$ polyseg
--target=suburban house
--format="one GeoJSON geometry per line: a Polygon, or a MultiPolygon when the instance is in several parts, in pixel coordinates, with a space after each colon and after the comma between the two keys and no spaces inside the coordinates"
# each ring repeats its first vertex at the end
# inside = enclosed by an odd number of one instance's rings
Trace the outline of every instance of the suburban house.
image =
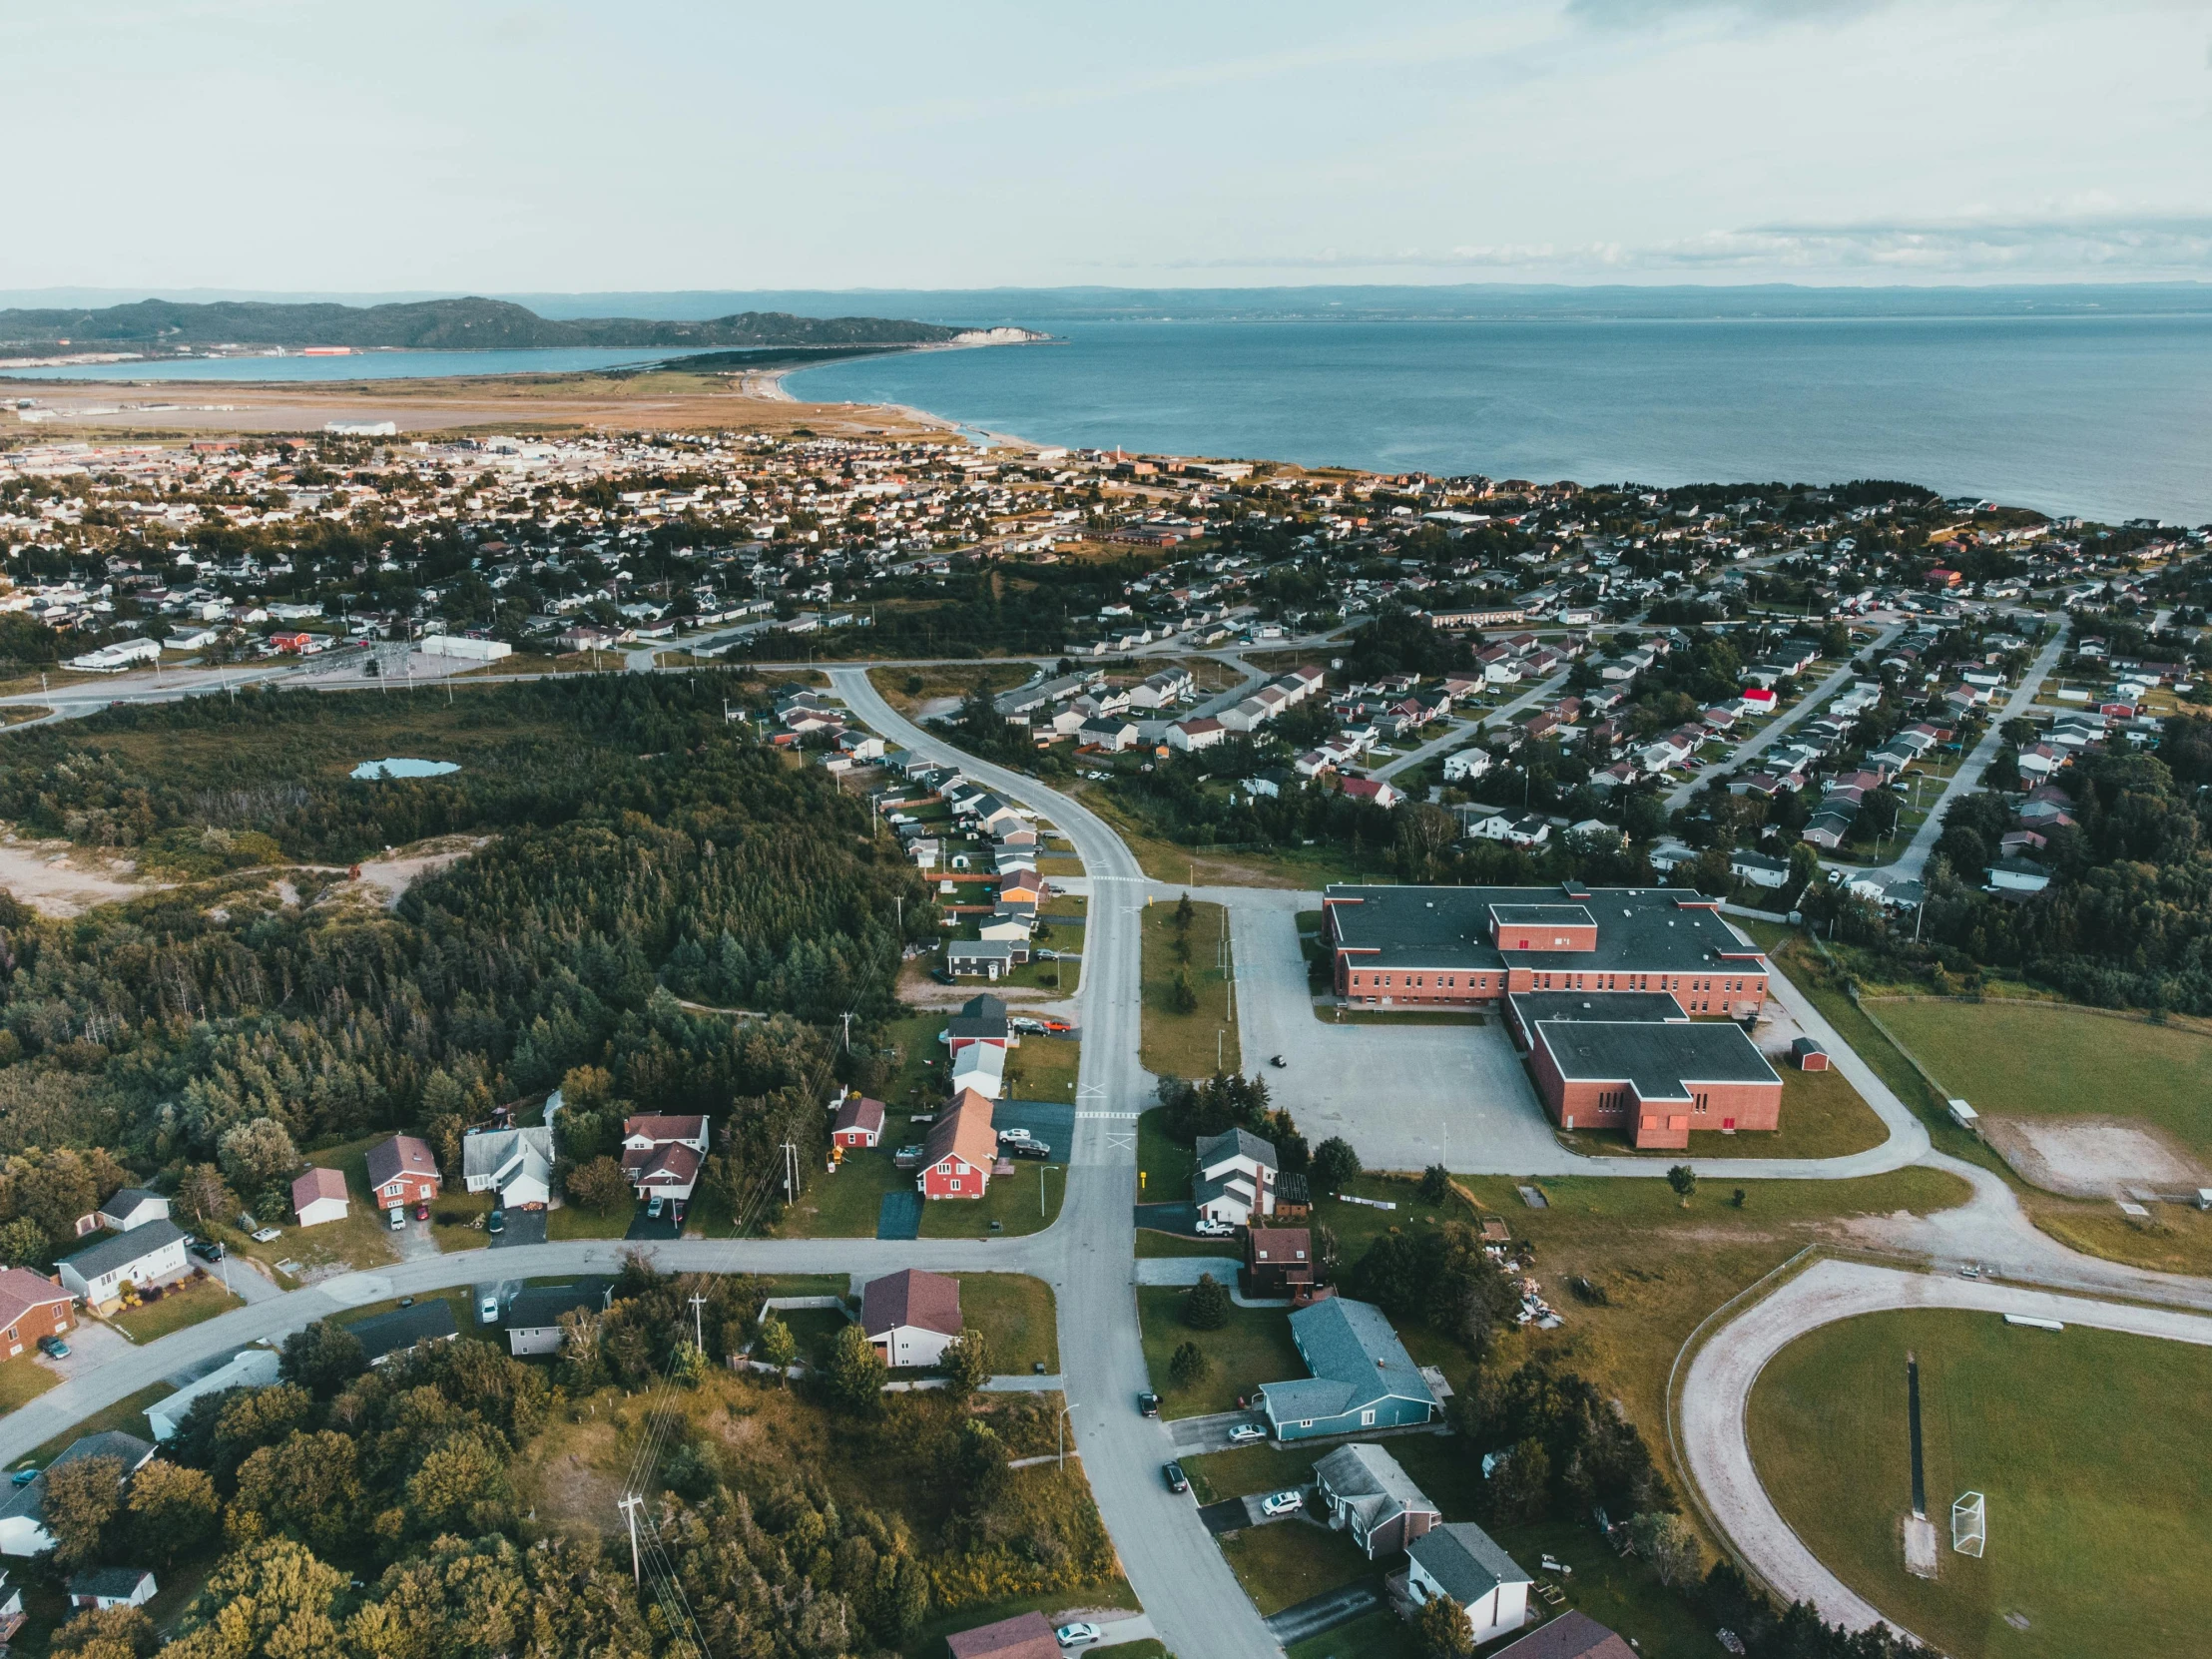
{"type": "Polygon", "coordinates": [[[1310,1379],[1265,1384],[1257,1401],[1278,1441],[1349,1434],[1368,1428],[1416,1425],[1433,1420],[1439,1412],[1435,1397],[1380,1308],[1333,1295],[1289,1316],[1294,1343],[1312,1374],[1310,1379]]]}
{"type": "Polygon", "coordinates": [[[117,1607],[142,1607],[158,1592],[155,1576],[150,1570],[126,1567],[101,1567],[73,1574],[67,1581],[67,1593],[71,1607],[80,1610],[105,1610],[117,1607]]]}
{"type": "Polygon", "coordinates": [[[1041,1613],[1030,1612],[946,1637],[950,1659],[1062,1659],[1052,1626],[1041,1613]]]}
{"type": "Polygon", "coordinates": [[[855,1094],[847,1094],[836,1106],[831,1128],[832,1145],[847,1149],[873,1148],[879,1145],[884,1124],[886,1109],[884,1103],[855,1094]]]}
{"type": "Polygon", "coordinates": [[[1636,1659],[1636,1652],[1620,1635],[1577,1610],[1569,1609],[1528,1635],[1493,1653],[1488,1659],[1636,1659]]]}
{"type": "Polygon", "coordinates": [[[956,1094],[973,1093],[991,1101],[999,1098],[1003,1091],[1006,1050],[989,1044],[974,1044],[960,1050],[951,1061],[950,1088],[956,1094]]]}
{"type": "Polygon", "coordinates": [[[1276,1150],[1271,1143],[1240,1128],[1197,1140],[1193,1200],[1200,1218],[1242,1226],[1273,1213],[1278,1162],[1276,1150]]]}
{"type": "Polygon", "coordinates": [[[1652,1012],[1656,993],[1596,992],[1580,997],[1556,994],[1516,999],[1515,1017],[1526,1022],[1529,1068],[1548,1112],[1563,1129],[1620,1128],[1637,1148],[1685,1149],[1691,1131],[1772,1131],[1778,1129],[1783,1087],[1781,1076],[1735,1021],[1690,1021],[1681,1010],[1652,1012]]]}
{"type": "Polygon", "coordinates": [[[970,998],[948,1022],[943,1036],[953,1055],[957,1056],[964,1048],[977,1043],[989,1044],[1002,1049],[1018,1044],[1019,1039],[1011,1033],[1006,1003],[995,996],[986,993],[970,998]]]}
{"type": "Polygon", "coordinates": [[[558,1354],[563,1340],[562,1316],[578,1310],[598,1314],[606,1309],[611,1293],[611,1281],[603,1277],[587,1277],[567,1286],[528,1286],[515,1293],[505,1310],[504,1325],[513,1358],[558,1354]]]}
{"type": "Polygon", "coordinates": [[[956,977],[983,977],[993,983],[1008,976],[1014,967],[1027,960],[1029,952],[1025,943],[1002,939],[948,940],[945,946],[947,971],[956,977]]]}
{"type": "Polygon", "coordinates": [[[1313,1471],[1317,1492],[1332,1529],[1345,1530],[1371,1561],[1400,1552],[1440,1522],[1440,1511],[1382,1446],[1371,1443],[1355,1443],[1339,1447],[1315,1463],[1313,1471]]]}
{"type": "Polygon", "coordinates": [[[345,1219],[349,1210],[347,1189],[342,1172],[330,1169],[317,1167],[308,1169],[291,1183],[291,1204],[298,1226],[309,1227],[345,1219]]]}
{"type": "Polygon", "coordinates": [[[5,1345],[5,1358],[15,1357],[43,1337],[60,1335],[72,1327],[73,1293],[27,1269],[12,1267],[0,1271],[0,1343],[5,1345]]]}
{"type": "Polygon", "coordinates": [[[991,1100],[968,1089],[960,1093],[932,1127],[926,1140],[917,1188],[927,1199],[982,1199],[998,1153],[991,1100]]]}
{"type": "Polygon", "coordinates": [[[435,1159],[426,1142],[415,1136],[400,1134],[367,1149],[364,1159],[368,1182],[379,1207],[388,1210],[433,1201],[438,1195],[441,1178],[435,1159]]]}
{"type": "Polygon", "coordinates": [[[273,1385],[280,1380],[279,1354],[274,1349],[249,1346],[223,1366],[185,1385],[148,1408],[145,1412],[157,1444],[171,1439],[194,1404],[201,1397],[235,1387],[260,1387],[273,1385]]]}
{"type": "Polygon", "coordinates": [[[348,1323],[344,1327],[360,1341],[369,1364],[376,1367],[422,1343],[454,1340],[459,1334],[450,1302],[433,1297],[402,1309],[348,1323]]]}
{"type": "Polygon", "coordinates": [[[11,1491],[0,1507],[0,1554],[30,1557],[51,1549],[57,1541],[44,1525],[44,1505],[47,1477],[54,1468],[90,1457],[113,1457],[121,1466],[124,1481],[154,1455],[156,1448],[150,1443],[117,1429],[80,1437],[63,1450],[33,1480],[11,1491]]]}
{"type": "Polygon", "coordinates": [[[10,1589],[7,1584],[7,1574],[0,1570],[0,1646],[11,1644],[27,1622],[20,1588],[10,1589]]]}
{"type": "Polygon", "coordinates": [[[912,1268],[870,1281],[863,1290],[861,1323],[864,1335],[892,1369],[938,1365],[944,1350],[963,1330],[957,1279],[912,1268]]]}
{"type": "Polygon", "coordinates": [[[1258,1299],[1299,1298],[1310,1295],[1317,1284],[1310,1229],[1249,1227],[1245,1233],[1244,1295],[1258,1299]]]}
{"type": "MultiPolygon", "coordinates": [[[[167,1199],[144,1189],[124,1188],[112,1195],[93,1216],[94,1225],[119,1233],[128,1232],[146,1223],[170,1219],[170,1205],[167,1199]]],[[[96,1229],[79,1223],[80,1236],[96,1229]]]]}
{"type": "Polygon", "coordinates": [[[169,1284],[189,1274],[184,1232],[173,1222],[163,1218],[105,1239],[57,1263],[61,1285],[103,1312],[119,1303],[125,1286],[140,1287],[169,1284]]]}
{"type": "Polygon", "coordinates": [[[1527,1593],[1532,1580],[1481,1527],[1470,1522],[1455,1522],[1434,1527],[1408,1547],[1407,1597],[1420,1604],[1440,1594],[1456,1602],[1465,1610],[1477,1645],[1518,1629],[1526,1621],[1527,1593]]]}
{"type": "Polygon", "coordinates": [[[683,1203],[690,1200],[711,1141],[711,1119],[706,1116],[641,1115],[625,1119],[621,1163],[640,1199],[661,1196],[683,1203]]]}
{"type": "Polygon", "coordinates": [[[554,1159],[554,1134],[550,1127],[534,1126],[494,1130],[477,1130],[465,1135],[462,1142],[463,1188],[470,1193],[494,1192],[499,1208],[542,1209],[549,1203],[554,1159]]]}

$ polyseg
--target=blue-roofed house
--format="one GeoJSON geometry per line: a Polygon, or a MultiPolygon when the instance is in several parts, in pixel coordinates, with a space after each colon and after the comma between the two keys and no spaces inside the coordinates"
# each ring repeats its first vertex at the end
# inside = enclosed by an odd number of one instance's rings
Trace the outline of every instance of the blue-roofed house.
{"type": "Polygon", "coordinates": [[[1266,1384],[1258,1398],[1275,1438],[1284,1441],[1351,1434],[1378,1428],[1419,1425],[1433,1420],[1439,1410],[1435,1397],[1382,1312],[1371,1304],[1330,1296],[1290,1316],[1293,1341],[1313,1375],[1309,1379],[1266,1384]]]}

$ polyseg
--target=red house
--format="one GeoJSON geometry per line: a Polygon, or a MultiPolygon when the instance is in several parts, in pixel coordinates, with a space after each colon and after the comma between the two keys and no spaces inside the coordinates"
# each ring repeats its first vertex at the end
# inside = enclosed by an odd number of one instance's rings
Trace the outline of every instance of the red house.
{"type": "Polygon", "coordinates": [[[0,1344],[4,1344],[7,1358],[14,1358],[42,1337],[57,1336],[71,1328],[72,1294],[34,1272],[18,1267],[0,1270],[0,1344]]]}
{"type": "Polygon", "coordinates": [[[831,1138],[834,1145],[848,1149],[873,1148],[879,1145],[885,1117],[885,1105],[881,1102],[850,1093],[837,1107],[831,1130],[831,1138]]]}
{"type": "Polygon", "coordinates": [[[916,1186],[927,1199],[982,1199],[998,1152],[990,1101],[972,1090],[964,1090],[933,1127],[925,1143],[923,1162],[916,1186]]]}
{"type": "Polygon", "coordinates": [[[380,1208],[388,1210],[436,1199],[442,1178],[431,1150],[422,1139],[409,1135],[396,1135],[368,1149],[364,1158],[369,1186],[380,1208]]]}

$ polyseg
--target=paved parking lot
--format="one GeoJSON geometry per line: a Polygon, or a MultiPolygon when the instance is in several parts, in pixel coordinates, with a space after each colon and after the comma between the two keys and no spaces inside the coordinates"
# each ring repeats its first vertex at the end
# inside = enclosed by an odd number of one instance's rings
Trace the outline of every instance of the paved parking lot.
{"type": "Polygon", "coordinates": [[[1373,1169],[1418,1169],[1439,1161],[1460,1172],[1526,1173],[1558,1168],[1562,1153],[1498,1017],[1480,1026],[1460,1024],[1370,1025],[1325,1023],[1315,1017],[1293,912],[1280,907],[1237,907],[1233,919],[1241,1037],[1247,1070],[1263,1071],[1277,1105],[1290,1109],[1311,1144],[1341,1134],[1373,1169]],[[1288,1063],[1278,1070],[1267,1062],[1280,1052],[1288,1063]]]}

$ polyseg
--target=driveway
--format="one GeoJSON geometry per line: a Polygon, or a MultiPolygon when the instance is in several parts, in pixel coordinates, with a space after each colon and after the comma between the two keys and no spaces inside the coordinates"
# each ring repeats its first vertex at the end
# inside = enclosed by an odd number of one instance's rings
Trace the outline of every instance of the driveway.
{"type": "Polygon", "coordinates": [[[547,1243],[548,1211],[515,1208],[506,1210],[503,1231],[489,1238],[489,1249],[500,1249],[547,1243]]]}
{"type": "Polygon", "coordinates": [[[1558,1168],[1563,1154],[1497,1015],[1483,1025],[1326,1023],[1316,1017],[1293,910],[1276,903],[1234,906],[1232,924],[1241,1037],[1248,1070],[1280,1052],[1288,1064],[1263,1071],[1276,1105],[1290,1110],[1313,1145],[1334,1135],[1348,1139],[1370,1168],[1413,1170],[1441,1161],[1459,1171],[1536,1172],[1558,1168]]]}
{"type": "Polygon", "coordinates": [[[1075,1109],[1072,1102],[1044,1102],[1021,1100],[1004,1100],[994,1104],[991,1123],[996,1131],[1022,1127],[1049,1147],[1053,1164],[1067,1162],[1074,1143],[1075,1109]]]}
{"type": "Polygon", "coordinates": [[[1337,1627],[1376,1609],[1383,1603],[1382,1593],[1373,1581],[1362,1581],[1303,1601],[1270,1617],[1267,1622],[1272,1633],[1287,1647],[1337,1627]]]}

